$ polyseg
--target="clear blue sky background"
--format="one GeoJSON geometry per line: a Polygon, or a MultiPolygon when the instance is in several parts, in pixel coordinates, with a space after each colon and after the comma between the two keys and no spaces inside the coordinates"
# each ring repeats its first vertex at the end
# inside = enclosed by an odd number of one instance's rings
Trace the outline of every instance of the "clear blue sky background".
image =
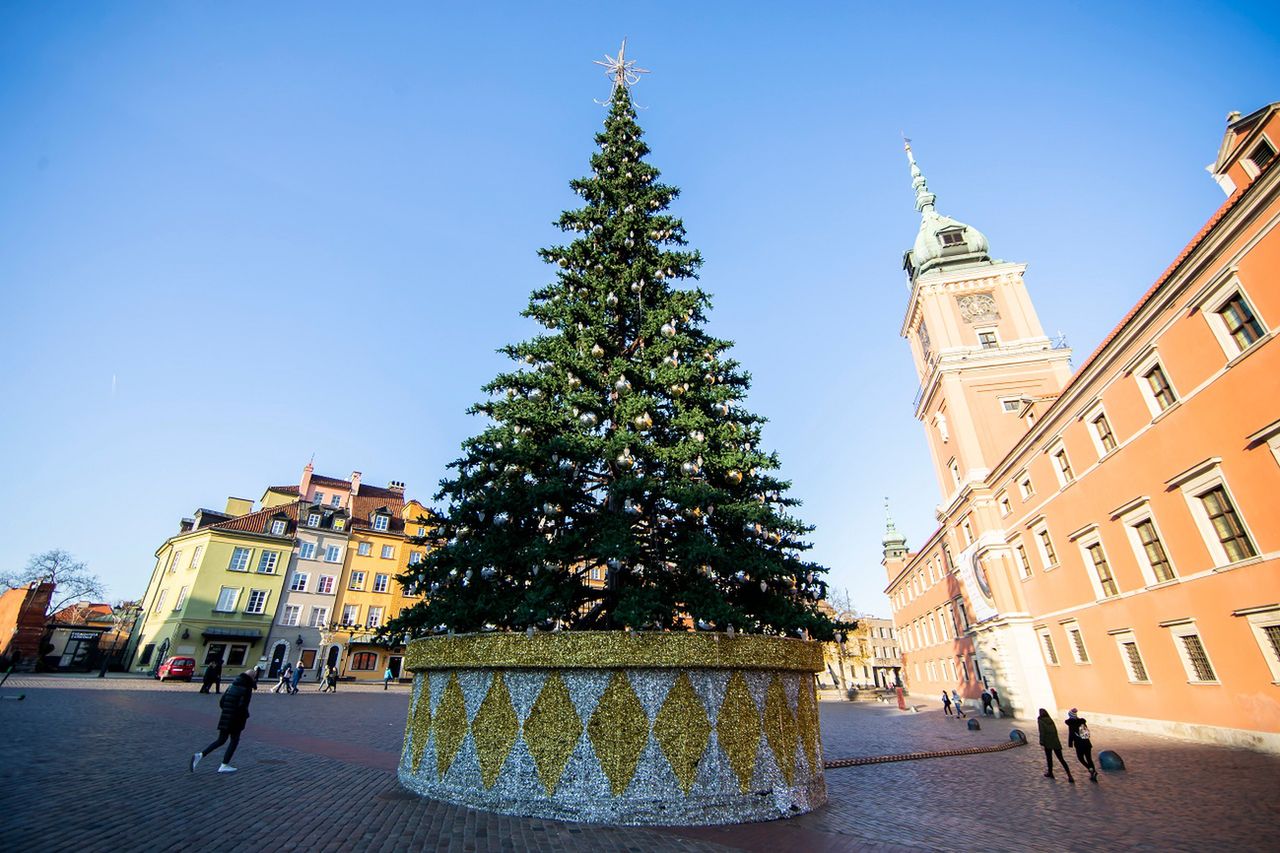
{"type": "Polygon", "coordinates": [[[676,208],[707,260],[702,283],[716,297],[711,332],[732,339],[756,383],[748,404],[773,420],[766,432],[816,529],[816,555],[865,610],[888,613],[880,555],[885,495],[913,545],[931,533],[938,490],[911,403],[917,386],[906,345],[897,335],[907,295],[899,260],[918,227],[898,133],[909,134],[942,211],[985,230],[998,257],[1029,262],[1028,283],[1046,330],[1066,332],[1082,361],[1224,198],[1202,169],[1215,155],[1226,113],[1280,99],[1280,19],[1273,4],[973,5],[675,3],[588,4],[28,3],[0,5],[0,406],[0,560],[6,570],[53,546],[71,550],[107,580],[113,598],[141,595],[158,546],[192,510],[295,479],[313,452],[319,472],[407,481],[411,494],[429,498],[462,439],[480,426],[463,411],[502,364],[494,348],[533,332],[517,313],[549,274],[534,252],[558,236],[549,223],[574,202],[566,181],[585,172],[609,84],[593,61],[629,36],[629,52],[652,71],[636,90],[655,163],[685,193],[676,208]]]}

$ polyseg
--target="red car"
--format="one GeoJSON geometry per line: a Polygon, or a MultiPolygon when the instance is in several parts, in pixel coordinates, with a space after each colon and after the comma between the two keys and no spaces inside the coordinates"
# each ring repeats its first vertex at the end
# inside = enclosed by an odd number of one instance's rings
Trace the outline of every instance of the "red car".
{"type": "Polygon", "coordinates": [[[171,656],[160,665],[157,672],[157,678],[162,682],[167,679],[181,679],[189,682],[193,677],[195,672],[195,659],[191,657],[177,656],[171,656]]]}

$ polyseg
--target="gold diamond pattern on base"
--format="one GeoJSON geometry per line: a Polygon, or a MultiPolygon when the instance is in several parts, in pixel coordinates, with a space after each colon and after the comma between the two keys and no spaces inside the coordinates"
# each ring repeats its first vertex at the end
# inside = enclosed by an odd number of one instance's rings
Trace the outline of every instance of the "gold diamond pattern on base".
{"type": "Polygon", "coordinates": [[[416,773],[425,750],[432,722],[432,716],[430,708],[430,682],[428,674],[422,674],[417,704],[410,710],[406,727],[406,747],[411,750],[411,761],[412,771],[416,773]]]}
{"type": "Polygon", "coordinates": [[[819,726],[818,710],[814,695],[813,679],[801,674],[797,700],[797,720],[800,737],[809,766],[810,774],[816,773],[818,767],[819,726]]]}
{"type": "Polygon", "coordinates": [[[634,775],[639,757],[647,741],[649,731],[647,718],[626,674],[615,670],[588,723],[588,734],[601,767],[609,781],[614,796],[622,795],[634,775]]]}
{"type": "Polygon", "coordinates": [[[724,699],[721,706],[716,725],[717,738],[739,782],[741,792],[745,793],[750,789],[760,737],[760,717],[758,708],[750,693],[742,673],[735,671],[729,678],[724,699]]]}
{"type": "Polygon", "coordinates": [[[553,795],[566,765],[582,734],[583,727],[563,679],[558,672],[552,672],[547,678],[524,723],[523,730],[524,740],[536,764],[540,778],[548,796],[553,795]]]}
{"type": "Polygon", "coordinates": [[[495,672],[488,691],[471,725],[472,736],[475,745],[483,783],[486,788],[493,786],[516,739],[519,729],[518,722],[502,672],[495,672]]]}
{"type": "Polygon", "coordinates": [[[433,727],[438,776],[442,778],[450,767],[466,735],[467,727],[465,700],[455,672],[451,674],[436,709],[433,727]]]}
{"type": "Polygon", "coordinates": [[[696,780],[698,765],[706,750],[711,731],[711,726],[703,705],[692,686],[686,673],[681,672],[676,679],[655,719],[654,735],[686,795],[696,780]]]}
{"type": "Polygon", "coordinates": [[[764,727],[767,739],[778,766],[787,785],[791,785],[795,774],[795,755],[798,735],[796,721],[787,702],[784,688],[779,677],[775,675],[767,689],[764,713],[764,727]]]}

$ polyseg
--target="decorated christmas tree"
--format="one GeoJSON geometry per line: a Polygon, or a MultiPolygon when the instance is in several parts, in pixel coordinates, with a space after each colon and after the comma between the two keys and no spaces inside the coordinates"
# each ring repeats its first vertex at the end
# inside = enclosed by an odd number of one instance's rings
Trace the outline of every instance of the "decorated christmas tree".
{"type": "Polygon", "coordinates": [[[470,410],[490,420],[483,432],[467,441],[442,485],[431,539],[437,546],[399,578],[428,597],[387,626],[387,636],[491,630],[686,629],[757,632],[830,639],[836,627],[815,606],[825,593],[824,569],[803,559],[809,528],[788,512],[799,502],[786,496],[790,484],[776,476],[778,458],[760,448],[761,418],[742,407],[750,377],[729,354],[731,343],[706,334],[709,295],[692,285],[701,257],[687,247],[684,226],[667,211],[680,191],[660,181],[636,118],[629,89],[643,72],[621,53],[604,65],[615,83],[589,176],[570,183],[585,204],[562,214],[557,224],[573,240],[541,251],[556,280],[534,292],[524,313],[545,329],[532,339],[502,349],[516,365],[483,388],[489,396],[470,410]]]}

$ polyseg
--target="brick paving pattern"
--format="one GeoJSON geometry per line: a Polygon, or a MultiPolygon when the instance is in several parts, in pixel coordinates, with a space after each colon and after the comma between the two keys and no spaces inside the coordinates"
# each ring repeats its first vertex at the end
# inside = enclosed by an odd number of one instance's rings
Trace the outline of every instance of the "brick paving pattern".
{"type": "Polygon", "coordinates": [[[259,691],[236,761],[240,773],[218,776],[218,754],[210,756],[193,776],[186,768],[190,755],[215,736],[216,697],[199,695],[197,686],[123,677],[36,676],[11,678],[0,695],[26,694],[25,701],[0,701],[0,806],[5,850],[586,851],[754,851],[776,853],[860,850],[1269,850],[1280,813],[1280,757],[1177,741],[1093,726],[1095,750],[1116,749],[1129,767],[1092,785],[1081,771],[1075,785],[1043,778],[1043,757],[1031,723],[982,718],[979,733],[935,710],[910,715],[890,706],[828,702],[820,706],[827,759],[966,749],[1005,743],[1014,725],[1029,733],[1031,746],[992,753],[858,766],[828,771],[829,806],[789,821],[728,827],[662,829],[580,825],[501,816],[423,800],[401,789],[394,776],[404,727],[407,689],[342,684],[335,696],[307,690],[294,697],[259,691]]]}

